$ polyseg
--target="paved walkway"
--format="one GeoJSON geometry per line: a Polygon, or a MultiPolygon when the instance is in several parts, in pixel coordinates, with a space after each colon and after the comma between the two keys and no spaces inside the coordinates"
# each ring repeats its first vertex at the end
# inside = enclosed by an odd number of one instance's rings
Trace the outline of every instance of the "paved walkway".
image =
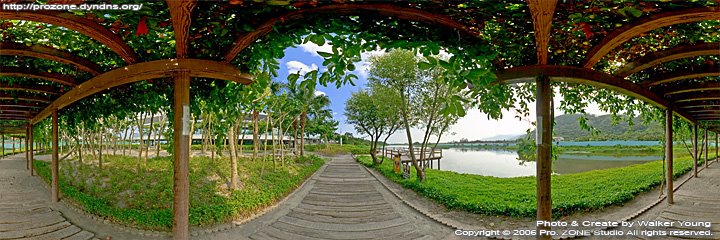
{"type": "Polygon", "coordinates": [[[49,194],[37,177],[30,177],[26,165],[24,153],[5,157],[0,160],[0,239],[73,239],[84,240],[94,238],[94,234],[84,230],[70,222],[60,212],[50,208],[49,194]]]}
{"type": "MultiPolygon", "coordinates": [[[[670,205],[665,201],[660,203],[652,209],[645,213],[639,216],[636,220],[675,222],[673,226],[666,228],[648,228],[648,230],[657,229],[663,229],[668,231],[677,230],[692,230],[696,231],[709,230],[704,226],[680,226],[679,221],[702,222],[710,222],[713,236],[709,237],[705,236],[683,237],[681,238],[720,239],[720,164],[713,162],[709,167],[704,169],[698,173],[698,178],[691,178],[674,193],[674,204],[670,205]]],[[[653,237],[636,237],[640,239],[653,239],[653,237]]]]}
{"type": "Polygon", "coordinates": [[[270,212],[237,228],[222,232],[198,237],[202,239],[351,239],[440,239],[451,233],[452,230],[420,214],[406,205],[385,188],[372,175],[349,156],[343,156],[334,158],[307,181],[305,185],[278,207],[270,212]]]}

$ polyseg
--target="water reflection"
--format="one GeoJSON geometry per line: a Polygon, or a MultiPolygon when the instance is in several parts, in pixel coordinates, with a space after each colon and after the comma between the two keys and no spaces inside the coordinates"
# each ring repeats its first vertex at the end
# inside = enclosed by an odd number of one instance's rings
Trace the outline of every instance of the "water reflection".
{"type": "MultiPolygon", "coordinates": [[[[524,162],[517,160],[518,157],[516,152],[512,151],[492,149],[468,148],[451,148],[449,149],[443,149],[443,158],[441,161],[441,170],[447,170],[462,173],[476,174],[480,175],[502,177],[534,176],[536,171],[535,166],[535,162],[524,162]]],[[[564,174],[575,173],[593,170],[620,167],[652,161],[661,159],[657,156],[624,156],[620,157],[610,156],[598,156],[577,154],[560,154],[553,165],[553,170],[559,174],[564,174]]]]}

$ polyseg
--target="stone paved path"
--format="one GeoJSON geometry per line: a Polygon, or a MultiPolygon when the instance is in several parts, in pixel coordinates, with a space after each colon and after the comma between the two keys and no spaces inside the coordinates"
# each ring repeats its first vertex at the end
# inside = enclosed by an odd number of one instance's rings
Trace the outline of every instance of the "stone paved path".
{"type": "Polygon", "coordinates": [[[450,229],[424,216],[407,206],[385,188],[372,175],[349,156],[335,157],[315,174],[304,186],[277,208],[268,213],[237,228],[214,234],[200,236],[201,239],[320,239],[440,239],[451,233],[450,229]]]}
{"type": "Polygon", "coordinates": [[[48,191],[41,186],[36,177],[30,177],[26,165],[24,154],[18,154],[0,159],[0,239],[73,239],[84,240],[94,238],[94,234],[82,229],[68,221],[60,212],[50,208],[48,191]]]}

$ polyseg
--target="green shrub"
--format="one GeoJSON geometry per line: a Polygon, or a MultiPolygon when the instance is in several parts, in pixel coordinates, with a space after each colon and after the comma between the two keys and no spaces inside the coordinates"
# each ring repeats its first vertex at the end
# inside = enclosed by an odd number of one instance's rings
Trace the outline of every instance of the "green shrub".
{"type": "MultiPolygon", "coordinates": [[[[378,171],[391,180],[401,185],[452,209],[459,209],[474,213],[490,215],[499,215],[519,217],[533,217],[536,213],[536,177],[500,178],[496,177],[457,173],[432,169],[426,169],[426,181],[421,183],[416,179],[414,167],[410,178],[404,180],[401,175],[394,173],[392,161],[385,161],[380,165],[375,167],[378,171]]],[[[639,193],[647,191],[660,184],[663,178],[661,160],[619,168],[597,170],[573,174],[553,175],[552,180],[552,200],[553,216],[557,218],[577,212],[594,210],[622,203],[630,200],[639,193]]],[[[692,169],[692,161],[688,156],[674,161],[674,178],[678,177],[692,169]]],[[[359,156],[358,161],[369,167],[373,167],[371,158],[367,156],[359,156]]]]}
{"type": "MultiPolygon", "coordinates": [[[[172,157],[151,158],[141,171],[137,172],[138,158],[125,156],[103,156],[103,168],[99,169],[96,164],[77,165],[75,161],[62,161],[60,167],[60,190],[65,198],[75,202],[88,212],[121,223],[147,229],[168,230],[172,227],[173,174],[172,157]],[[83,176],[78,182],[73,175],[83,176]]],[[[228,181],[230,173],[229,160],[225,158],[193,157],[190,161],[190,225],[210,225],[224,222],[237,217],[248,216],[278,201],[296,188],[308,177],[324,164],[324,160],[315,156],[305,156],[286,162],[284,166],[273,166],[272,161],[241,159],[238,167],[242,188],[234,191],[225,191],[219,188],[228,181]]],[[[35,161],[35,167],[39,175],[47,182],[50,178],[50,163],[42,161],[35,161]]]]}

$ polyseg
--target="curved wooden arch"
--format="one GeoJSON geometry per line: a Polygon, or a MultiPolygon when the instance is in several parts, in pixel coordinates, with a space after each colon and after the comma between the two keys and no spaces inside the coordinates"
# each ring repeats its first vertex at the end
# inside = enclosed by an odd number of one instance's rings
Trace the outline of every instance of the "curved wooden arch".
{"type": "Polygon", "coordinates": [[[89,19],[83,18],[67,12],[57,11],[4,11],[0,10],[0,19],[17,20],[22,20],[46,23],[67,28],[78,32],[94,39],[106,46],[116,53],[129,64],[137,63],[138,57],[132,48],[128,45],[119,37],[103,26],[89,19]]]}
{"type": "Polygon", "coordinates": [[[52,94],[54,95],[59,93],[58,89],[55,88],[51,86],[43,85],[24,86],[16,85],[11,85],[5,82],[0,82],[0,90],[21,91],[32,92],[41,93],[52,94]]]}
{"type": "MultiPolygon", "coordinates": [[[[497,83],[508,84],[526,82],[534,82],[537,76],[541,75],[549,77],[553,81],[580,84],[593,86],[611,90],[630,96],[664,109],[668,106],[669,102],[650,90],[628,81],[609,74],[590,69],[568,66],[546,65],[534,65],[532,66],[527,66],[511,68],[497,73],[497,83]]],[[[681,117],[689,121],[694,123],[695,121],[692,117],[681,111],[674,111],[681,117]]]]}
{"type": "Polygon", "coordinates": [[[24,56],[40,58],[71,65],[77,67],[79,70],[87,72],[94,76],[101,73],[100,67],[96,64],[86,59],[74,55],[68,52],[63,51],[47,46],[34,45],[28,46],[12,42],[0,42],[0,55],[7,55],[24,56]]]}
{"type": "Polygon", "coordinates": [[[293,21],[304,18],[307,15],[324,13],[338,15],[363,14],[375,14],[394,17],[405,20],[422,22],[458,30],[469,36],[479,37],[478,33],[472,31],[466,26],[450,18],[446,15],[431,13],[416,8],[402,7],[389,4],[373,3],[371,4],[334,4],[311,8],[293,11],[271,19],[259,25],[254,31],[238,36],[231,47],[224,56],[223,62],[230,62],[243,50],[255,41],[271,32],[273,28],[278,22],[293,21]]]}
{"type": "Polygon", "coordinates": [[[660,92],[666,96],[671,95],[690,92],[705,91],[720,90],[720,82],[698,82],[694,83],[691,83],[662,88],[662,89],[657,91],[660,92]]]}
{"type": "Polygon", "coordinates": [[[0,94],[0,100],[11,100],[15,101],[16,100],[32,102],[49,103],[53,101],[53,100],[47,97],[39,96],[28,96],[18,95],[14,96],[7,94],[0,94]]]}
{"type": "Polygon", "coordinates": [[[46,80],[60,84],[71,86],[77,86],[76,82],[72,77],[56,73],[50,73],[28,68],[15,67],[9,66],[0,66],[0,76],[13,76],[22,77],[37,78],[46,80]]]}
{"type": "Polygon", "coordinates": [[[105,90],[111,88],[130,83],[146,80],[165,77],[170,77],[174,72],[187,71],[191,77],[211,78],[236,82],[243,84],[251,84],[253,77],[247,74],[241,72],[234,66],[229,64],[209,60],[191,59],[166,59],[135,64],[113,70],[97,76],[81,84],[59,97],[46,108],[32,119],[32,125],[49,116],[54,109],[61,109],[69,105],[86,97],[105,90]]]}
{"type": "Polygon", "coordinates": [[[683,58],[711,55],[720,55],[720,42],[716,43],[706,43],[676,47],[671,49],[647,54],[633,62],[626,64],[613,75],[621,77],[625,77],[632,74],[651,67],[667,62],[683,58]]]}
{"type": "Polygon", "coordinates": [[[591,68],[612,50],[623,43],[648,31],[659,28],[676,24],[709,20],[720,20],[720,7],[703,7],[669,12],[667,12],[648,16],[635,21],[615,30],[609,34],[597,45],[592,48],[588,53],[583,67],[587,68],[591,68]]]}
{"type": "Polygon", "coordinates": [[[647,87],[651,87],[663,84],[689,79],[699,78],[713,76],[720,76],[720,66],[714,65],[710,67],[704,67],[701,69],[686,69],[662,75],[657,77],[642,81],[638,83],[640,86],[647,87]]]}

